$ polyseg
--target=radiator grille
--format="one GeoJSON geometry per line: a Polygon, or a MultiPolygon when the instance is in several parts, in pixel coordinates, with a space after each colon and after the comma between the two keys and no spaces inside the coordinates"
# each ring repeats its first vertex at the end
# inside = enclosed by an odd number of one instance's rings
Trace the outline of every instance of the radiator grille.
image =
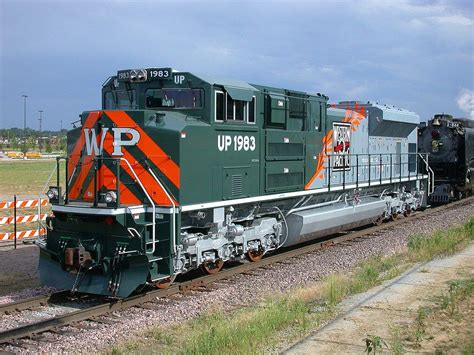
{"type": "Polygon", "coordinates": [[[271,189],[287,187],[289,188],[296,187],[301,185],[303,181],[303,172],[293,172],[295,173],[279,174],[268,174],[268,180],[267,187],[271,189]]]}
{"type": "Polygon", "coordinates": [[[299,143],[268,143],[268,149],[267,153],[268,157],[275,157],[275,158],[284,156],[285,157],[299,157],[304,155],[304,149],[303,144],[299,143]]]}

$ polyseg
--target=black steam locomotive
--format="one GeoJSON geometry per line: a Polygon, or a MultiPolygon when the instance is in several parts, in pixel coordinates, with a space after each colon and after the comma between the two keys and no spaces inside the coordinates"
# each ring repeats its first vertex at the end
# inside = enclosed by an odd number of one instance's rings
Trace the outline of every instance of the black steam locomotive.
{"type": "Polygon", "coordinates": [[[444,114],[436,114],[433,119],[421,125],[419,131],[418,147],[420,153],[429,153],[429,164],[434,175],[434,191],[429,198],[431,204],[442,204],[471,195],[474,188],[474,123],[466,119],[457,119],[450,115],[444,114]]]}

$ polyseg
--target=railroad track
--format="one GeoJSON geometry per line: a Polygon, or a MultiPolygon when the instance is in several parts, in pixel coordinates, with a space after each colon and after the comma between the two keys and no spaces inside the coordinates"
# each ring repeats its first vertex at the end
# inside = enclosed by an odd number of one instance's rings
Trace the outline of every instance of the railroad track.
{"type": "MultiPolygon", "coordinates": [[[[459,205],[468,204],[474,201],[474,196],[451,204],[418,212],[412,217],[398,219],[392,222],[359,230],[336,236],[330,239],[309,244],[295,249],[284,251],[274,255],[270,255],[256,262],[246,263],[222,270],[218,273],[204,276],[191,280],[178,283],[166,289],[153,290],[121,300],[109,300],[94,306],[77,310],[34,323],[0,332],[0,344],[13,343],[21,338],[34,337],[41,333],[59,328],[63,326],[86,320],[93,320],[109,313],[151,302],[157,299],[205,287],[219,280],[227,279],[237,274],[248,273],[253,270],[277,263],[331,246],[363,238],[371,237],[376,233],[411,221],[417,218],[424,218],[428,216],[459,205]]],[[[0,315],[21,311],[49,304],[54,304],[68,297],[70,291],[61,291],[50,295],[36,297],[0,306],[0,315]]]]}

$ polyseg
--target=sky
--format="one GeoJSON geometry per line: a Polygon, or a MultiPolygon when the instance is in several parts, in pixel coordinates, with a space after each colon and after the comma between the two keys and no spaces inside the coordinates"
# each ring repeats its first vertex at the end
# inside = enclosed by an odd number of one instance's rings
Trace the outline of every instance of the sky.
{"type": "Polygon", "coordinates": [[[152,67],[169,67],[178,70],[243,80],[252,83],[329,95],[331,103],[346,100],[372,101],[408,109],[419,114],[422,120],[430,119],[435,113],[449,113],[457,117],[474,118],[474,0],[291,1],[224,1],[156,1],[92,1],[0,0],[0,128],[23,127],[23,95],[27,95],[27,127],[38,129],[39,110],[43,110],[43,129],[53,129],[68,128],[82,111],[101,109],[101,83],[121,69],[152,67]]]}

